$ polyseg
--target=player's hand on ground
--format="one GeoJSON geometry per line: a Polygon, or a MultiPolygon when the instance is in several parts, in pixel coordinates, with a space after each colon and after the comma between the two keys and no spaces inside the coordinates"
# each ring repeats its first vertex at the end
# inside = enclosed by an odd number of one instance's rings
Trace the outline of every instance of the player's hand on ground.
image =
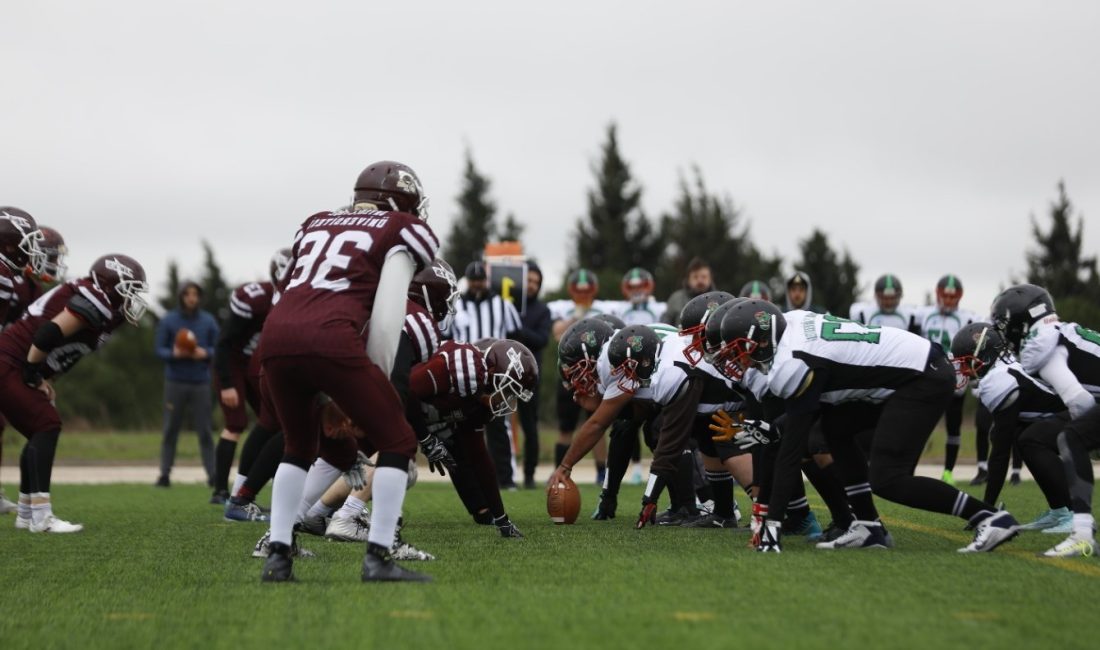
{"type": "Polygon", "coordinates": [[[427,459],[431,471],[439,474],[446,477],[446,470],[454,470],[456,466],[454,458],[441,439],[433,435],[428,435],[419,441],[421,451],[427,459]]]}
{"type": "Polygon", "coordinates": [[[742,414],[738,413],[736,417],[730,415],[725,411],[720,409],[710,417],[713,423],[707,426],[717,434],[712,436],[713,441],[727,442],[733,439],[736,435],[742,431],[741,423],[744,419],[742,414]]]}
{"type": "Polygon", "coordinates": [[[220,390],[220,399],[222,404],[228,408],[236,408],[239,403],[239,397],[235,388],[228,388],[220,390]]]}
{"type": "Polygon", "coordinates": [[[650,524],[655,524],[657,504],[654,502],[645,502],[644,501],[635,526],[636,529],[641,529],[650,524]]]}
{"type": "Polygon", "coordinates": [[[772,427],[768,422],[761,420],[746,420],[741,423],[742,431],[735,435],[733,440],[740,450],[748,450],[755,446],[772,444],[778,441],[780,437],[778,430],[772,427]]]}

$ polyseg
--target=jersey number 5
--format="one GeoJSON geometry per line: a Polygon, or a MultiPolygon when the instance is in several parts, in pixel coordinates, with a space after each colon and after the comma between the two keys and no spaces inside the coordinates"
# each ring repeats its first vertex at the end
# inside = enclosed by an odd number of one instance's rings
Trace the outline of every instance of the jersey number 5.
{"type": "Polygon", "coordinates": [[[308,281],[312,288],[339,292],[350,287],[350,280],[338,272],[347,269],[352,259],[351,255],[343,253],[344,249],[351,243],[355,249],[365,252],[369,251],[374,241],[370,234],[362,231],[348,230],[333,237],[325,231],[314,231],[303,236],[298,245],[298,256],[291,280],[287,286],[287,291],[308,281]],[[323,254],[324,259],[318,266],[323,254]]]}

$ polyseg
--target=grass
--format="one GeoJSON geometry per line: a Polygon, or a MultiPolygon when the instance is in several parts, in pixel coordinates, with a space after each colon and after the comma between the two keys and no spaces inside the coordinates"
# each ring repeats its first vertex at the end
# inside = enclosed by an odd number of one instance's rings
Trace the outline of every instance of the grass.
{"type": "MultiPolygon", "coordinates": [[[[140,464],[158,465],[160,456],[161,433],[144,431],[129,432],[67,431],[62,434],[57,452],[57,462],[63,464],[95,464],[99,465],[140,464]]],[[[178,463],[195,465],[201,463],[196,433],[185,430],[180,433],[176,458],[178,463]]],[[[2,437],[4,465],[16,465],[25,440],[22,436],[9,428],[2,437]]],[[[545,463],[553,460],[553,444],[556,439],[556,425],[543,423],[540,430],[542,458],[545,463]]],[[[935,431],[927,446],[923,462],[942,461],[945,435],[941,427],[935,431]]],[[[963,463],[971,463],[975,457],[975,436],[972,429],[964,430],[960,458],[963,463]]],[[[643,450],[643,455],[649,457],[649,450],[643,450]]]]}
{"type": "MultiPolygon", "coordinates": [[[[1094,559],[1043,561],[1033,555],[1057,539],[1031,532],[991,555],[961,556],[954,551],[969,540],[959,520],[883,504],[883,513],[898,543],[892,552],[818,552],[800,539],[788,539],[785,554],[760,556],[743,547],[747,536],[725,531],[631,528],[641,487],[624,486],[618,520],[556,527],[548,523],[541,491],[506,493],[507,506],[527,540],[502,540],[492,528],[473,525],[449,486],[422,484],[408,495],[408,539],[440,558],[417,566],[437,579],[432,585],[363,585],[358,578],[361,546],[303,539],[319,556],[296,563],[299,584],[263,585],[258,580],[261,564],[247,555],[264,528],[259,524],[225,524],[200,486],[157,490],[143,486],[57,486],[54,493],[59,515],[86,523],[85,532],[71,536],[42,536],[12,529],[10,516],[0,519],[0,577],[5,605],[0,627],[1,648],[233,648],[302,647],[489,648],[754,647],[1049,647],[1061,649],[1095,647],[1095,604],[1100,593],[1100,564],[1094,559]]],[[[1005,490],[1010,506],[1025,519],[1044,509],[1033,483],[1005,490]]],[[[595,487],[583,486],[585,513],[595,504],[595,487]]]]}

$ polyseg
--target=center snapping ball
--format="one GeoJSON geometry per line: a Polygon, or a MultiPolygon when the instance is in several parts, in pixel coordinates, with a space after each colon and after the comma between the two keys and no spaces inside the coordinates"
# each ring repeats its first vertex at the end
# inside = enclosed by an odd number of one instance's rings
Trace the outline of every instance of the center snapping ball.
{"type": "Polygon", "coordinates": [[[187,328],[181,328],[177,333],[175,341],[175,345],[185,354],[189,355],[194,353],[197,348],[197,340],[195,334],[187,328]]]}
{"type": "Polygon", "coordinates": [[[547,493],[547,511],[554,524],[573,524],[577,520],[581,507],[581,498],[577,486],[571,478],[567,478],[562,482],[548,486],[547,493]]]}

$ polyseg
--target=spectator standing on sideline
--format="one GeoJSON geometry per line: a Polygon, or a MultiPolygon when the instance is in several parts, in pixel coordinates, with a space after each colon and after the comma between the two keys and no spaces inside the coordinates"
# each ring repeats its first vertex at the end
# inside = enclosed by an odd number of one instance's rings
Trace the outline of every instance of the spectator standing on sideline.
{"type": "Polygon", "coordinates": [[[704,260],[696,256],[689,263],[686,271],[684,287],[673,292],[668,299],[665,310],[660,320],[665,323],[679,327],[680,322],[680,313],[685,305],[693,298],[703,293],[715,290],[710,265],[704,260]]]}
{"type": "Polygon", "coordinates": [[[782,307],[784,311],[805,310],[821,314],[828,313],[826,309],[813,303],[813,292],[810,277],[805,272],[796,270],[786,281],[786,302],[782,307]]]}
{"type": "MultiPolygon", "coordinates": [[[[479,340],[490,337],[499,339],[512,338],[522,327],[520,315],[512,303],[490,289],[486,267],[483,261],[473,261],[467,265],[464,275],[467,285],[466,292],[458,297],[455,304],[456,313],[449,332],[452,339],[461,343],[474,343],[479,340]]],[[[502,489],[515,489],[514,473],[514,457],[510,434],[510,418],[495,418],[486,425],[487,444],[496,470],[498,483],[502,489]]]]}
{"type": "MultiPolygon", "coordinates": [[[[527,285],[526,311],[521,316],[522,328],[516,333],[514,338],[524,344],[541,363],[543,352],[549,340],[551,325],[551,316],[548,307],[538,298],[543,279],[541,270],[534,261],[528,261],[526,281],[527,285]]],[[[536,487],[535,472],[539,459],[538,423],[539,419],[539,391],[536,383],[531,400],[519,402],[518,415],[524,436],[524,449],[523,468],[525,489],[532,489],[536,487]]]]}
{"type": "Polygon", "coordinates": [[[195,282],[186,282],[180,288],[178,308],[167,313],[158,324],[155,342],[157,356],[165,361],[165,385],[164,426],[161,453],[160,475],[155,485],[161,487],[170,487],[170,473],[174,463],[180,429],[186,411],[190,408],[193,425],[198,435],[203,464],[208,478],[208,485],[214,485],[214,450],[211,433],[212,396],[211,389],[211,363],[218,335],[218,325],[210,313],[201,309],[202,287],[195,282]],[[188,343],[186,336],[180,338],[180,331],[186,329],[194,335],[193,342],[188,343]]]}

